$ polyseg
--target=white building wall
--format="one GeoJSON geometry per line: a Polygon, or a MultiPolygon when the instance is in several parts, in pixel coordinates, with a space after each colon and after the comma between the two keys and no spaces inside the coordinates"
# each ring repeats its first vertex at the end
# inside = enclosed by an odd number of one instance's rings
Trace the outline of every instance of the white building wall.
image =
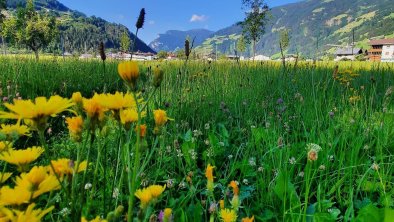
{"type": "Polygon", "coordinates": [[[382,51],[382,56],[381,61],[384,62],[394,62],[394,45],[384,45],[382,51]]]}

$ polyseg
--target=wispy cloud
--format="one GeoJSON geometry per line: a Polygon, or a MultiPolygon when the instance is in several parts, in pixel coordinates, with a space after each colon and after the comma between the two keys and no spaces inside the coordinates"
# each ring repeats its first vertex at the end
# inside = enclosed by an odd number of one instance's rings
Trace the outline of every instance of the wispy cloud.
{"type": "Polygon", "coordinates": [[[201,15],[193,14],[190,20],[190,22],[202,22],[207,20],[209,18],[205,15],[201,15]]]}
{"type": "Polygon", "coordinates": [[[151,20],[147,23],[150,25],[154,25],[155,23],[155,21],[151,20]]]}

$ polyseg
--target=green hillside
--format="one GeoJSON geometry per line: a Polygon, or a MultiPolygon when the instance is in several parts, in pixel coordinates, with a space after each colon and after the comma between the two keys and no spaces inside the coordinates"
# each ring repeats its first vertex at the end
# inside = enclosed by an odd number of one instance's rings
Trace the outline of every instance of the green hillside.
{"type": "MultiPolygon", "coordinates": [[[[355,41],[361,46],[366,47],[368,39],[375,37],[388,37],[394,35],[394,5],[392,0],[308,0],[297,3],[289,4],[284,6],[272,8],[271,12],[272,18],[266,29],[266,33],[261,39],[257,46],[258,54],[273,55],[279,52],[279,46],[278,42],[280,30],[287,28],[291,30],[291,40],[289,53],[294,53],[299,52],[307,57],[312,57],[316,55],[321,55],[330,50],[330,47],[326,44],[334,44],[345,45],[351,43],[353,29],[355,34],[355,41]]],[[[242,31],[241,27],[234,25],[215,33],[200,45],[197,50],[201,52],[206,52],[217,48],[219,52],[232,54],[234,46],[236,40],[235,36],[241,35],[242,31]]]]}
{"type": "MultiPolygon", "coordinates": [[[[118,50],[120,46],[120,37],[124,32],[128,32],[131,39],[134,40],[134,35],[125,26],[118,24],[110,23],[100,18],[92,16],[93,17],[88,17],[82,13],[68,8],[56,0],[36,0],[35,3],[36,9],[43,13],[47,13],[56,17],[59,23],[60,35],[56,42],[50,46],[51,49],[60,50],[64,45],[64,50],[68,52],[75,53],[93,52],[97,50],[98,45],[100,41],[104,42],[107,49],[114,49],[114,51],[118,50]]],[[[24,6],[27,0],[7,0],[8,14],[13,14],[18,6],[24,6]]],[[[155,52],[140,39],[136,39],[136,49],[145,52],[155,52]]]]}

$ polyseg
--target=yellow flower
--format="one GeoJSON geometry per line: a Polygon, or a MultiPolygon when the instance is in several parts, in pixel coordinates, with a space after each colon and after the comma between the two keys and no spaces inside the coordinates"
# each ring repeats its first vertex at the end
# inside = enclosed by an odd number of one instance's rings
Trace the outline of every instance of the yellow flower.
{"type": "Polygon", "coordinates": [[[234,196],[235,195],[239,195],[239,191],[238,184],[237,185],[236,181],[231,181],[229,185],[229,187],[232,187],[233,189],[234,196]]]}
{"type": "Polygon", "coordinates": [[[254,216],[253,216],[250,218],[246,217],[242,219],[242,222],[253,222],[254,220],[254,216]]]}
{"type": "Polygon", "coordinates": [[[13,189],[8,186],[2,186],[0,190],[0,204],[1,206],[14,205],[19,205],[27,203],[29,203],[29,202],[31,198],[31,192],[25,189],[17,188],[13,189]]]}
{"type": "Polygon", "coordinates": [[[82,132],[83,128],[83,120],[81,116],[76,116],[78,117],[74,117],[70,118],[71,117],[66,118],[67,127],[68,127],[70,134],[71,138],[75,140],[76,141],[80,141],[81,139],[82,132]]]}
{"type": "Polygon", "coordinates": [[[103,219],[98,216],[94,219],[89,221],[90,220],[88,220],[84,217],[81,218],[81,222],[107,222],[107,220],[105,219],[103,219]]]}
{"type": "Polygon", "coordinates": [[[102,105],[108,109],[116,111],[129,108],[135,108],[136,106],[136,102],[131,94],[127,93],[125,94],[122,92],[117,92],[114,94],[101,94],[100,97],[100,101],[102,105]]]}
{"type": "Polygon", "coordinates": [[[225,205],[224,207],[224,200],[221,200],[219,201],[220,209],[224,209],[225,205]]]}
{"type": "Polygon", "coordinates": [[[214,179],[213,174],[213,170],[215,167],[210,165],[209,163],[208,166],[207,166],[205,175],[208,181],[214,182],[213,181],[213,177],[214,179]]]}
{"type": "Polygon", "coordinates": [[[33,122],[32,123],[32,126],[39,130],[43,130],[46,125],[47,117],[54,117],[58,114],[65,111],[69,108],[74,105],[71,100],[67,99],[61,97],[56,95],[51,97],[48,99],[44,97],[37,97],[33,102],[30,100],[15,100],[13,104],[6,103],[4,104],[10,112],[8,113],[0,110],[0,119],[21,119],[33,122]]]}
{"type": "Polygon", "coordinates": [[[214,179],[213,174],[213,170],[215,167],[210,165],[209,163],[208,166],[207,166],[205,174],[208,181],[207,182],[207,187],[208,191],[213,192],[214,188],[213,177],[214,179]]]}
{"type": "Polygon", "coordinates": [[[40,222],[44,216],[54,209],[54,206],[48,208],[44,210],[40,209],[33,210],[36,204],[34,203],[33,203],[29,205],[25,211],[13,210],[8,209],[4,207],[1,211],[5,214],[6,214],[9,220],[9,221],[18,222],[40,222]]]}
{"type": "Polygon", "coordinates": [[[150,189],[145,188],[143,189],[139,189],[135,192],[135,196],[141,201],[141,208],[144,209],[146,208],[152,199],[153,198],[151,193],[150,189]]]}
{"type": "Polygon", "coordinates": [[[118,67],[118,72],[120,76],[124,81],[128,83],[133,87],[135,87],[136,82],[139,76],[139,68],[137,63],[133,61],[127,61],[129,62],[124,62],[119,64],[118,67]]]}
{"type": "Polygon", "coordinates": [[[15,189],[20,190],[26,190],[31,193],[31,198],[35,198],[45,193],[55,190],[60,189],[60,184],[56,177],[54,175],[50,175],[45,167],[38,167],[36,166],[31,169],[29,173],[23,173],[18,177],[16,179],[15,185],[16,183],[15,189]]]}
{"type": "Polygon", "coordinates": [[[165,222],[169,222],[171,221],[172,213],[172,209],[170,208],[166,208],[164,211],[163,221],[165,222]]]}
{"type": "Polygon", "coordinates": [[[0,183],[4,183],[6,181],[11,177],[12,173],[0,173],[0,183]]]}
{"type": "Polygon", "coordinates": [[[2,152],[8,150],[10,147],[11,149],[12,144],[11,143],[3,142],[5,141],[0,141],[0,152],[2,152]]]}
{"type": "Polygon", "coordinates": [[[127,109],[125,110],[121,110],[120,113],[120,120],[123,125],[124,125],[137,122],[138,120],[138,114],[136,110],[134,109],[127,109]]]}
{"type": "MultiPolygon", "coordinates": [[[[146,136],[147,125],[146,124],[142,124],[141,126],[140,124],[140,137],[142,138],[146,136]]],[[[135,131],[137,134],[138,130],[138,126],[136,126],[135,131]]]]}
{"type": "MultiPolygon", "coordinates": [[[[73,175],[75,172],[78,173],[85,171],[87,167],[87,161],[84,161],[79,164],[79,165],[72,160],[64,158],[63,159],[53,160],[51,162],[56,174],[62,177],[66,175],[73,175]]],[[[51,166],[48,166],[48,170],[49,169],[51,173],[53,173],[52,168],[51,166]]]]}
{"type": "Polygon", "coordinates": [[[25,136],[30,136],[30,132],[29,128],[25,125],[15,124],[17,125],[8,125],[2,124],[0,129],[0,133],[4,134],[7,138],[8,140],[16,137],[25,136]]]}
{"type": "Polygon", "coordinates": [[[12,149],[7,152],[4,152],[0,154],[0,160],[2,160],[8,163],[18,166],[20,171],[24,170],[27,165],[32,162],[39,158],[40,156],[44,151],[45,150],[41,147],[33,147],[23,150],[14,150],[12,149]]]}
{"type": "Polygon", "coordinates": [[[235,211],[234,210],[226,209],[222,209],[220,212],[220,216],[223,222],[235,222],[237,218],[237,215],[235,211]]]}
{"type": "Polygon", "coordinates": [[[102,104],[101,101],[101,97],[99,94],[95,94],[91,99],[83,99],[83,107],[88,117],[94,120],[98,120],[101,121],[103,120],[105,115],[104,115],[107,110],[102,104]]]}
{"type": "Polygon", "coordinates": [[[153,111],[154,115],[154,118],[156,126],[160,127],[167,123],[168,120],[173,120],[169,118],[168,119],[166,111],[162,110],[158,109],[160,110],[155,110],[153,111]]]}
{"type": "Polygon", "coordinates": [[[153,198],[158,198],[164,191],[166,187],[166,185],[162,186],[158,185],[152,185],[147,188],[150,192],[153,198]]]}
{"type": "Polygon", "coordinates": [[[71,100],[76,104],[81,104],[83,99],[83,98],[80,92],[74,92],[72,95],[72,96],[71,100]]]}

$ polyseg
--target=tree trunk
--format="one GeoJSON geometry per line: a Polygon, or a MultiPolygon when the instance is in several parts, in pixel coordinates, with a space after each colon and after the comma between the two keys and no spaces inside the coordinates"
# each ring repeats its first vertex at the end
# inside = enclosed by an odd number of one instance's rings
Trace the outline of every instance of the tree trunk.
{"type": "Polygon", "coordinates": [[[286,63],[285,56],[283,50],[282,44],[280,42],[280,48],[282,59],[281,57],[282,61],[283,69],[287,68],[286,67],[286,63]]]}
{"type": "Polygon", "coordinates": [[[253,63],[255,61],[256,53],[256,40],[253,40],[253,63]]]}

